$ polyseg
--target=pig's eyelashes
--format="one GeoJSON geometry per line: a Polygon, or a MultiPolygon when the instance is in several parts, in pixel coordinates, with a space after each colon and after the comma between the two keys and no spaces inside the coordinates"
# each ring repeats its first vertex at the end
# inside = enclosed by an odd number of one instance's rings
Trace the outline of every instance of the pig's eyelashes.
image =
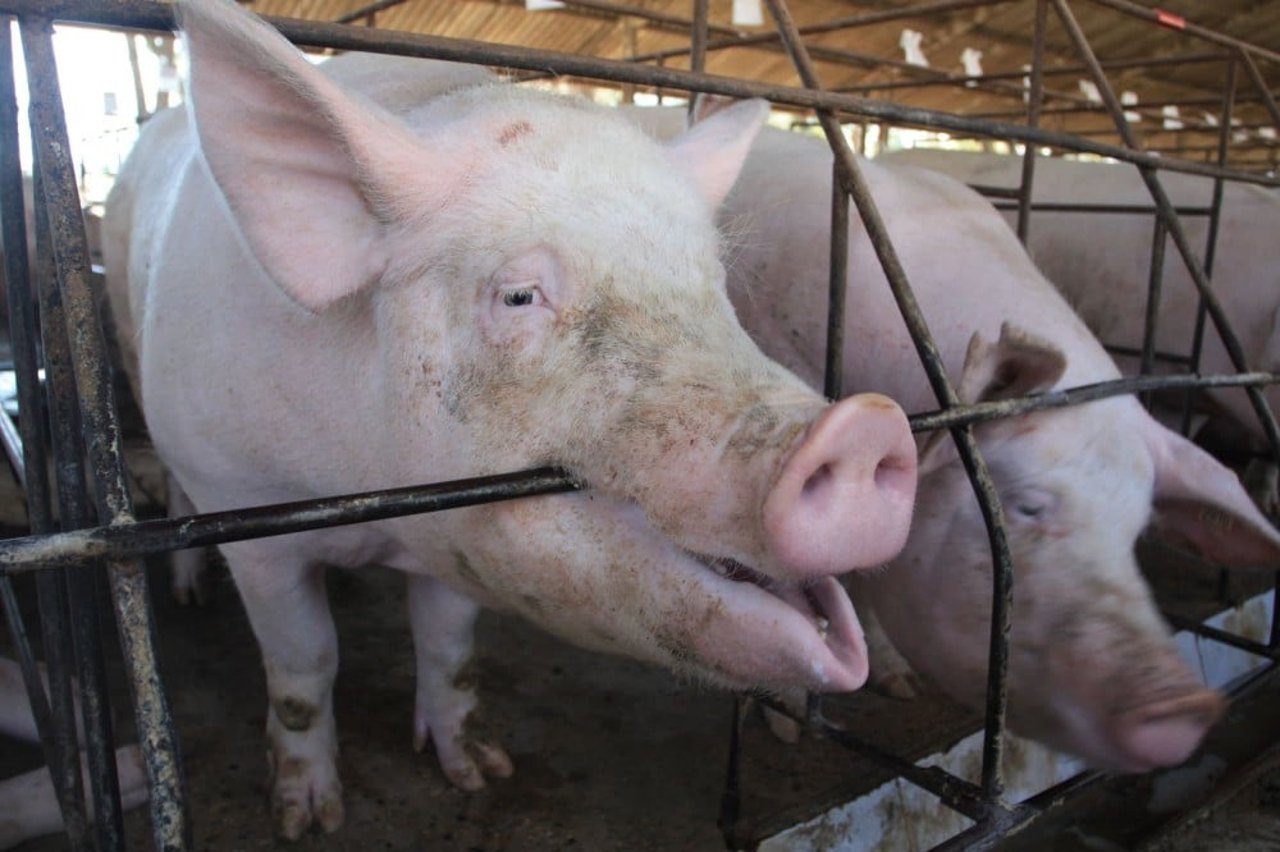
{"type": "Polygon", "coordinates": [[[1010,513],[1016,518],[1024,521],[1039,522],[1046,520],[1056,504],[1056,497],[1052,493],[1036,490],[1016,493],[1010,496],[1005,503],[1010,513]]]}
{"type": "Polygon", "coordinates": [[[525,286],[501,290],[499,294],[503,305],[510,308],[535,307],[543,305],[545,301],[541,289],[536,286],[525,286]]]}

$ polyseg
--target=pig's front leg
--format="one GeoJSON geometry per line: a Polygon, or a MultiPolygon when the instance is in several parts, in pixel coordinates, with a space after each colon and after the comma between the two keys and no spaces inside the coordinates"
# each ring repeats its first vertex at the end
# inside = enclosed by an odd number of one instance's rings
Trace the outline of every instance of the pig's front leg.
{"type": "Polygon", "coordinates": [[[228,561],[262,651],[269,699],[267,726],[272,809],[278,833],[289,841],[299,838],[314,821],[328,833],[340,828],[344,819],[341,785],[335,765],[337,746],[332,705],[332,689],[338,662],[336,632],[325,593],[321,566],[289,560],[286,550],[254,542],[243,542],[226,547],[228,561]]]}
{"type": "Polygon", "coordinates": [[[871,607],[862,607],[859,611],[870,658],[869,683],[876,691],[891,697],[906,700],[919,696],[924,689],[919,676],[892,644],[871,607]]]}
{"type": "MultiPolygon", "coordinates": [[[[193,604],[203,606],[207,599],[206,572],[207,568],[205,548],[198,547],[176,551],[171,554],[172,567],[171,587],[174,598],[182,606],[193,604]]],[[[167,493],[167,511],[170,518],[196,514],[196,509],[170,472],[166,475],[167,493]]]]}
{"type": "Polygon", "coordinates": [[[473,673],[470,666],[473,644],[473,627],[480,608],[475,602],[435,579],[419,575],[407,575],[410,618],[416,655],[417,677],[414,722],[414,749],[421,752],[429,738],[433,743],[442,769],[452,783],[465,790],[474,791],[485,787],[485,776],[508,777],[514,772],[510,759],[500,746],[479,739],[473,730],[477,703],[473,673]]]}

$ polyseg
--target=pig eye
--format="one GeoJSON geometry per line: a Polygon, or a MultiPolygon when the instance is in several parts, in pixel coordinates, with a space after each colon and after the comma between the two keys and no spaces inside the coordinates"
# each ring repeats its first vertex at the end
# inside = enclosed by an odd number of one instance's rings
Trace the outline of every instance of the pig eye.
{"type": "Polygon", "coordinates": [[[502,302],[505,306],[514,308],[530,306],[536,306],[542,304],[542,295],[540,290],[534,286],[506,290],[501,293],[502,302]]]}
{"type": "Polygon", "coordinates": [[[1046,520],[1052,511],[1056,503],[1056,497],[1051,493],[1039,490],[1028,490],[1011,495],[1005,504],[1015,519],[1031,522],[1040,522],[1046,520]]]}

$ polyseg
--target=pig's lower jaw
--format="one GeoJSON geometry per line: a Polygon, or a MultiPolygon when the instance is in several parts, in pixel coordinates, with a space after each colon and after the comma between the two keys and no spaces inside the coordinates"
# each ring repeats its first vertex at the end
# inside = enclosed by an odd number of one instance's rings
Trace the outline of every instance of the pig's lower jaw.
{"type": "MultiPolygon", "coordinates": [[[[868,668],[867,651],[862,629],[847,593],[834,577],[825,577],[803,584],[790,584],[769,577],[735,560],[688,553],[694,559],[708,568],[720,583],[726,583],[725,596],[730,599],[763,591],[773,600],[767,608],[781,610],[775,615],[763,610],[758,617],[773,620],[792,643],[798,638],[807,658],[809,668],[803,682],[751,683],[739,684],[750,687],[801,687],[827,691],[851,691],[860,687],[866,680],[868,668]]],[[[768,649],[741,648],[738,654],[767,656],[768,649]]],[[[756,607],[765,603],[767,599],[753,602],[756,607]]]]}

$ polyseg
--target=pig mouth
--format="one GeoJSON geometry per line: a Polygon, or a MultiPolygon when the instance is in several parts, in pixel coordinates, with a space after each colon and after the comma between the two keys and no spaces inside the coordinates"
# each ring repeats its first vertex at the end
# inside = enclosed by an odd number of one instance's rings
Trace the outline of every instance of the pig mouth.
{"type": "Polygon", "coordinates": [[[744,587],[756,588],[791,610],[785,618],[786,623],[793,625],[798,614],[812,634],[806,637],[812,658],[811,662],[818,688],[834,691],[851,691],[864,684],[867,673],[867,650],[862,628],[847,592],[833,576],[807,580],[803,583],[790,583],[764,574],[732,558],[712,556],[685,551],[689,556],[710,570],[717,577],[737,587],[734,591],[745,591],[744,587]]]}

